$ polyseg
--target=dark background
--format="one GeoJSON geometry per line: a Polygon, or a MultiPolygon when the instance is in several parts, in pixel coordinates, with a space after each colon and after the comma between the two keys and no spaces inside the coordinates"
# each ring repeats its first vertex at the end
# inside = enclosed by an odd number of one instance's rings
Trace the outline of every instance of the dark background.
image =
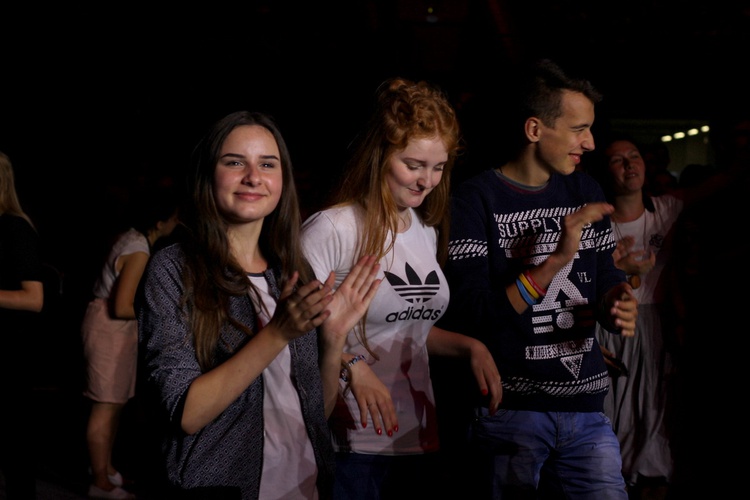
{"type": "MultiPolygon", "coordinates": [[[[435,81],[446,90],[459,111],[469,152],[481,150],[480,160],[461,167],[478,170],[492,166],[493,119],[483,100],[503,88],[503,78],[517,61],[546,55],[586,73],[606,98],[597,108],[596,126],[611,124],[650,142],[686,123],[701,122],[726,112],[746,109],[750,99],[748,69],[750,58],[750,9],[748,2],[663,0],[616,2],[598,0],[512,1],[337,0],[329,2],[251,1],[229,7],[207,2],[197,6],[121,3],[84,6],[69,2],[21,7],[0,6],[0,147],[13,161],[22,205],[34,220],[42,237],[45,260],[58,275],[63,299],[46,303],[52,312],[27,352],[18,354],[38,384],[69,388],[60,403],[39,411],[42,451],[80,476],[81,492],[88,486],[83,434],[85,419],[77,414],[82,365],[78,341],[81,315],[110,236],[118,226],[130,189],[147,177],[179,176],[196,141],[214,120],[233,110],[252,109],[270,112],[277,118],[288,142],[300,180],[305,179],[304,199],[313,209],[337,177],[349,142],[367,115],[374,90],[383,79],[396,75],[435,81]],[[61,446],[49,444],[62,437],[70,440],[61,446]]],[[[726,473],[715,451],[705,460],[695,452],[735,438],[722,435],[737,428],[704,420],[706,413],[718,415],[738,390],[725,397],[726,381],[743,379],[704,369],[707,355],[701,354],[685,411],[690,463],[697,472],[707,463],[717,469],[720,485],[739,476],[726,473]]],[[[700,331],[723,364],[725,344],[714,339],[741,334],[719,325],[700,331]]],[[[123,440],[132,447],[144,439],[125,425],[123,440]]],[[[728,295],[708,292],[736,309],[733,282],[728,295]]],[[[724,279],[731,263],[719,262],[718,280],[724,279]]],[[[701,473],[696,478],[712,483],[715,477],[701,473]]]]}
{"type": "Polygon", "coordinates": [[[0,147],[14,162],[22,204],[35,221],[45,242],[46,259],[63,272],[75,274],[80,264],[91,265],[103,235],[108,234],[132,186],[146,177],[181,174],[193,145],[211,122],[230,111],[247,108],[267,111],[276,116],[289,143],[297,171],[305,182],[304,203],[319,203],[340,170],[346,147],[368,112],[374,89],[384,78],[397,75],[435,81],[445,89],[460,112],[468,150],[490,151],[490,156],[465,168],[482,169],[490,164],[493,137],[485,134],[493,117],[481,105],[483,96],[502,91],[503,77],[516,61],[546,55],[585,73],[606,96],[597,110],[597,124],[617,123],[652,141],[683,120],[708,120],[712,114],[747,104],[750,16],[747,2],[703,2],[697,6],[674,0],[615,2],[558,0],[553,2],[388,0],[315,2],[251,1],[230,7],[216,4],[174,8],[128,3],[89,7],[68,3],[0,10],[3,29],[0,38],[0,147]]]}

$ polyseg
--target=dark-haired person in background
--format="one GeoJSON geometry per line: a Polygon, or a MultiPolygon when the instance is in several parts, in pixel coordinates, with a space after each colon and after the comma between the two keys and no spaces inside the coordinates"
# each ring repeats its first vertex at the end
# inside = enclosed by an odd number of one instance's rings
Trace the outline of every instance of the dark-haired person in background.
{"type": "Polygon", "coordinates": [[[117,235],[109,250],[93,289],[93,297],[88,304],[82,322],[81,330],[86,371],[84,394],[91,402],[91,406],[86,435],[92,478],[88,493],[91,498],[118,499],[134,498],[133,494],[124,489],[125,480],[113,463],[113,452],[121,416],[126,403],[135,396],[136,382],[138,332],[134,307],[134,297],[152,250],[159,239],[170,235],[178,223],[178,203],[175,194],[168,188],[148,188],[134,202],[130,213],[132,227],[117,235]]]}
{"type": "Polygon", "coordinates": [[[541,60],[517,74],[520,78],[508,93],[509,106],[495,114],[510,126],[503,140],[513,146],[506,162],[495,165],[458,185],[453,196],[449,256],[445,271],[452,291],[450,306],[440,325],[477,337],[490,348],[503,379],[503,402],[494,414],[484,401],[478,401],[470,439],[480,458],[476,481],[486,490],[481,498],[526,499],[543,497],[553,491],[565,498],[627,500],[618,441],[602,408],[610,382],[604,358],[594,335],[597,319],[614,335],[634,336],[638,305],[623,272],[615,267],[612,256],[615,246],[608,217],[614,208],[606,202],[601,187],[589,175],[576,170],[582,156],[596,147],[591,129],[595,116],[594,109],[601,96],[588,80],[571,77],[551,60],[541,60]]]}

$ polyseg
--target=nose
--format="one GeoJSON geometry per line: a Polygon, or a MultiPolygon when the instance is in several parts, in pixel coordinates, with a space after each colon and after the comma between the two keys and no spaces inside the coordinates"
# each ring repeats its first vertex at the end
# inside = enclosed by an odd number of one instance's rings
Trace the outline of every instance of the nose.
{"type": "Polygon", "coordinates": [[[420,188],[424,190],[433,188],[440,180],[442,175],[442,171],[427,168],[422,170],[418,179],[417,178],[417,183],[420,188]]]}
{"type": "Polygon", "coordinates": [[[590,129],[588,129],[585,134],[585,135],[581,144],[582,149],[586,151],[593,151],[595,148],[595,143],[593,135],[590,129]]]}
{"type": "Polygon", "coordinates": [[[257,166],[250,164],[245,170],[245,174],[243,178],[243,182],[252,185],[257,185],[260,181],[260,170],[257,166]]]}

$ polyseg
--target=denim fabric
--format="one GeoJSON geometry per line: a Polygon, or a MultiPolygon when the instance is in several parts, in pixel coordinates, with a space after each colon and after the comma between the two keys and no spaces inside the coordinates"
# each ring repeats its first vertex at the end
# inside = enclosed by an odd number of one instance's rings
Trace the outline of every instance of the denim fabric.
{"type": "Polygon", "coordinates": [[[333,500],[414,500],[418,498],[430,498],[438,495],[441,482],[437,461],[437,453],[431,453],[415,455],[375,455],[338,452],[336,456],[336,463],[333,500]]]}
{"type": "Polygon", "coordinates": [[[582,500],[627,500],[626,486],[622,475],[619,443],[605,414],[598,412],[551,412],[500,410],[492,417],[483,409],[471,428],[471,441],[483,458],[485,481],[492,486],[491,499],[525,499],[546,498],[560,498],[582,500]]]}

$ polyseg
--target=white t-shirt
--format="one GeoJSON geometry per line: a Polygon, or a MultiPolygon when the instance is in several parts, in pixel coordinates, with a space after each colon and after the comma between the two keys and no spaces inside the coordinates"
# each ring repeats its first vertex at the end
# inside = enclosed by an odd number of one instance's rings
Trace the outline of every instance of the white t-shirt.
{"type": "MultiPolygon", "coordinates": [[[[291,356],[289,347],[285,347],[262,373],[264,384],[264,453],[259,498],[296,500],[302,498],[315,500],[319,497],[316,488],[317,468],[313,448],[306,429],[298,395],[291,379],[291,356]]],[[[250,280],[260,292],[268,315],[256,303],[256,310],[263,325],[267,324],[275,312],[276,302],[268,290],[268,284],[262,274],[258,275],[250,274],[250,280]]]]}
{"type": "MultiPolygon", "coordinates": [[[[406,232],[397,234],[393,251],[380,261],[379,277],[384,279],[367,313],[366,333],[369,346],[378,355],[379,361],[369,354],[353,330],[348,336],[345,351],[354,355],[363,354],[371,368],[389,389],[396,408],[399,430],[390,437],[385,433],[377,436],[370,416],[366,429],[361,427],[359,407],[351,391],[346,391],[329,420],[334,436],[334,446],[337,451],[353,451],[358,453],[395,455],[416,454],[438,450],[438,441],[435,402],[430,375],[426,342],[429,331],[445,310],[449,301],[449,288],[445,277],[436,260],[436,230],[423,225],[412,209],[412,224],[406,232]]],[[[336,287],[347,276],[356,258],[359,222],[353,205],[328,209],[311,216],[303,225],[303,244],[305,253],[319,279],[324,280],[332,270],[336,272],[336,287]]]]}
{"type": "Polygon", "coordinates": [[[663,195],[652,198],[655,208],[654,213],[646,210],[639,218],[633,221],[620,223],[612,222],[614,236],[617,242],[627,236],[632,236],[635,241],[632,251],[641,251],[647,246],[656,256],[656,263],[653,269],[641,278],[640,286],[634,290],[634,294],[640,304],[652,304],[660,301],[656,295],[657,286],[663,270],[671,253],[671,231],[685,204],[673,195],[663,195]]]}
{"type": "Polygon", "coordinates": [[[117,263],[120,257],[126,255],[130,255],[134,253],[142,252],[150,256],[150,250],[149,243],[145,235],[132,228],[121,234],[120,234],[110,249],[105,263],[97,280],[93,288],[93,295],[98,298],[108,299],[111,293],[115,282],[119,276],[117,269],[117,263]]]}

